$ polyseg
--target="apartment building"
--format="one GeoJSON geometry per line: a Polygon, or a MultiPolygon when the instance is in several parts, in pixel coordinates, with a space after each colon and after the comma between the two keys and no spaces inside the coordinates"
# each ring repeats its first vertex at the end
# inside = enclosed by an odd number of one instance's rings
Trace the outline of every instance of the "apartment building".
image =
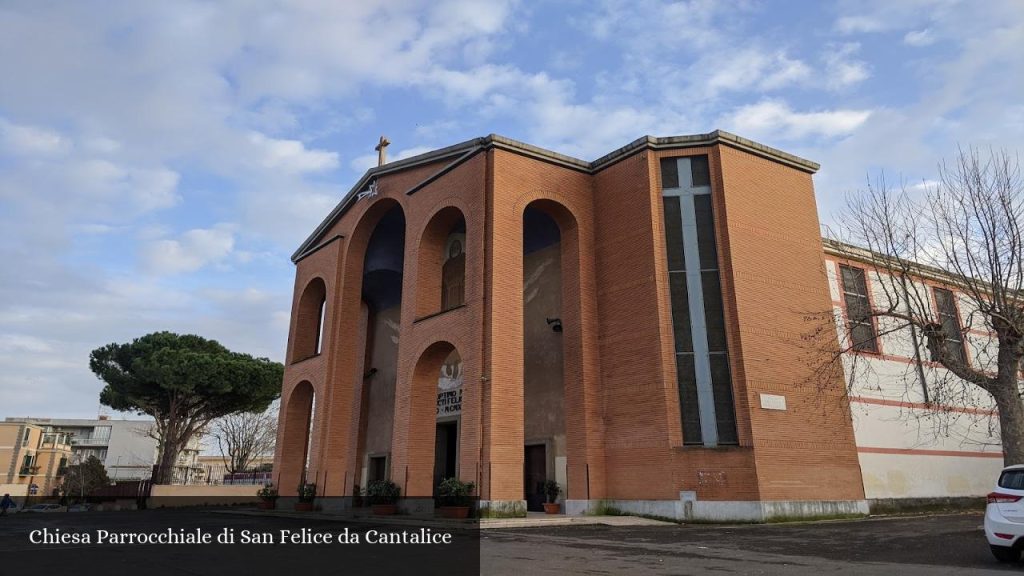
{"type": "Polygon", "coordinates": [[[13,496],[40,495],[49,495],[61,484],[66,468],[71,462],[72,447],[69,434],[48,426],[17,422],[1,422],[0,427],[0,485],[0,494],[9,493],[13,496]]]}
{"type": "MultiPolygon", "coordinates": [[[[39,426],[44,426],[68,435],[71,446],[70,462],[77,463],[93,456],[103,462],[111,481],[148,479],[157,460],[157,440],[154,433],[154,420],[117,420],[102,416],[96,419],[66,419],[27,417],[6,418],[7,423],[27,423],[39,426]]],[[[198,460],[201,448],[198,436],[181,455],[175,473],[175,480],[186,484],[199,469],[198,460]]]]}

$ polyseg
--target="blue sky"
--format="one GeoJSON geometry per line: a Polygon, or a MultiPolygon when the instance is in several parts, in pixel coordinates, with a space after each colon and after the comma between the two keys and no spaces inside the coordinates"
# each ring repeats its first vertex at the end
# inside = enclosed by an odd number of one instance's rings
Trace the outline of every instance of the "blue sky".
{"type": "Polygon", "coordinates": [[[242,352],[283,359],[294,271],[288,256],[375,159],[374,144],[382,133],[391,138],[390,158],[403,157],[492,132],[592,160],[644,134],[665,136],[725,129],[822,163],[815,180],[822,221],[831,224],[844,198],[882,170],[913,185],[934,180],[936,163],[962,145],[997,146],[1019,152],[1024,130],[1024,4],[1018,1],[907,0],[846,2],[578,1],[545,2],[390,1],[6,3],[0,4],[0,252],[0,415],[92,417],[102,385],[86,368],[90,349],[160,329],[199,333],[242,352]]]}

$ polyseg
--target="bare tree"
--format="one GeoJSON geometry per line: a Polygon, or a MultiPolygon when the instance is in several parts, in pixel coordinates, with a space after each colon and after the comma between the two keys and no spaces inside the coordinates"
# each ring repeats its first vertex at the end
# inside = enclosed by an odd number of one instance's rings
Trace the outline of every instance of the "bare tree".
{"type": "MultiPolygon", "coordinates": [[[[882,179],[851,199],[841,219],[843,244],[831,243],[832,247],[866,264],[865,269],[875,287],[871,305],[848,306],[846,321],[829,312],[830,319],[842,325],[839,351],[820,367],[819,377],[823,378],[845,369],[849,388],[856,385],[859,363],[870,346],[869,339],[897,333],[911,343],[913,358],[906,382],[922,386],[925,400],[940,414],[971,412],[950,407],[969,408],[995,404],[1006,465],[1024,463],[1024,408],[1019,381],[1024,350],[1024,227],[1024,195],[1018,159],[1003,151],[960,150],[954,162],[939,164],[940,181],[915,194],[905,186],[891,188],[882,179]],[[925,279],[956,291],[962,317],[941,312],[925,279]],[[855,325],[870,323],[877,329],[858,332],[855,325]],[[968,338],[968,330],[981,336],[968,338]]],[[[828,325],[818,335],[835,335],[828,325]]]]}
{"type": "Polygon", "coordinates": [[[255,461],[261,457],[273,454],[276,442],[277,430],[277,411],[276,404],[263,412],[241,412],[225,416],[213,422],[211,434],[216,440],[228,474],[240,473],[248,470],[255,461]]]}

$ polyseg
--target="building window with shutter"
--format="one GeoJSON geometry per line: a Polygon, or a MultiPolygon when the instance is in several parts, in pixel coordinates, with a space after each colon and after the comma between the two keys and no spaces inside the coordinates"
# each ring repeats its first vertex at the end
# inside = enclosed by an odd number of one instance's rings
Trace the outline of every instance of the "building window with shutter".
{"type": "Polygon", "coordinates": [[[857,351],[875,353],[879,352],[877,340],[867,288],[865,270],[844,265],[840,265],[843,292],[847,318],[847,325],[851,340],[851,348],[857,351]]]}

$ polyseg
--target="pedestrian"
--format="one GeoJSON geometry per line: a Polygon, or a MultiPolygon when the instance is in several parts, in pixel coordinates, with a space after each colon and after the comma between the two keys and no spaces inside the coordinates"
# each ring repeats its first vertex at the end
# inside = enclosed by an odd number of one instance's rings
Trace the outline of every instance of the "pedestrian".
{"type": "Polygon", "coordinates": [[[9,493],[5,493],[3,497],[0,501],[0,516],[5,516],[9,508],[15,507],[16,505],[13,499],[11,498],[9,493]]]}

